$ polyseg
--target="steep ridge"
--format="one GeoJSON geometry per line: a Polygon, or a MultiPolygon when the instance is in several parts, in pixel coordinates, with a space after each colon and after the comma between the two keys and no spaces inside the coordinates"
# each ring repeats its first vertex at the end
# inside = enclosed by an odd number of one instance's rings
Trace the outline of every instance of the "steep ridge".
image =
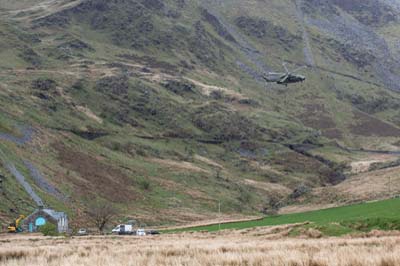
{"type": "MultiPolygon", "coordinates": [[[[399,69],[398,60],[395,60],[384,38],[380,37],[371,26],[364,24],[352,16],[342,15],[338,11],[329,13],[322,17],[312,15],[313,11],[317,8],[324,6],[336,10],[336,5],[345,12],[356,12],[357,6],[365,6],[363,12],[373,12],[376,6],[369,7],[367,3],[358,3],[346,4],[342,1],[337,1],[333,4],[326,1],[312,1],[302,8],[308,12],[309,17],[306,21],[311,25],[326,33],[335,37],[335,39],[341,42],[345,45],[345,49],[352,50],[356,50],[360,53],[364,53],[364,57],[370,58],[369,62],[365,61],[360,61],[354,58],[354,62],[361,67],[365,67],[365,65],[371,65],[376,73],[378,79],[391,89],[398,90],[399,79],[397,74],[392,72],[395,69],[399,69]]],[[[381,4],[386,7],[386,2],[381,4]]]]}
{"type": "Polygon", "coordinates": [[[233,38],[232,40],[235,46],[244,54],[246,59],[256,66],[256,70],[254,71],[251,70],[251,66],[246,65],[238,60],[237,64],[244,72],[253,76],[256,80],[264,82],[262,77],[263,73],[270,72],[271,68],[262,61],[262,57],[259,51],[246,40],[235,28],[235,27],[228,22],[223,17],[218,11],[218,2],[214,3],[213,1],[203,1],[204,15],[208,17],[211,23],[213,19],[217,25],[219,24],[222,29],[228,33],[233,38]]]}

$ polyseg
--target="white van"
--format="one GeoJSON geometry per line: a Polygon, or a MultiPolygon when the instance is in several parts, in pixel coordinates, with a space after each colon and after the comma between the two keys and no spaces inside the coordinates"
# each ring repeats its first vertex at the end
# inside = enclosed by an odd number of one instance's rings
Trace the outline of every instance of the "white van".
{"type": "Polygon", "coordinates": [[[113,230],[112,228],[112,233],[123,235],[126,234],[134,234],[133,226],[132,225],[124,224],[119,224],[121,225],[117,225],[113,230]]]}
{"type": "Polygon", "coordinates": [[[146,233],[145,229],[137,229],[136,234],[138,236],[145,236],[146,234],[146,233]]]}

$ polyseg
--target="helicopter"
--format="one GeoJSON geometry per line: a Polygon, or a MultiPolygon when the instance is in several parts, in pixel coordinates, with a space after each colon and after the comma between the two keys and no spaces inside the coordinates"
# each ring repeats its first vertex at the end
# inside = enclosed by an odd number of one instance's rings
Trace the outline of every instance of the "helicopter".
{"type": "Polygon", "coordinates": [[[266,82],[273,82],[278,84],[287,86],[288,84],[302,82],[306,80],[306,77],[302,75],[296,74],[295,73],[302,69],[308,67],[306,66],[302,66],[290,72],[287,67],[285,62],[282,63],[282,64],[286,72],[287,73],[282,73],[270,72],[264,75],[263,76],[266,82]]]}

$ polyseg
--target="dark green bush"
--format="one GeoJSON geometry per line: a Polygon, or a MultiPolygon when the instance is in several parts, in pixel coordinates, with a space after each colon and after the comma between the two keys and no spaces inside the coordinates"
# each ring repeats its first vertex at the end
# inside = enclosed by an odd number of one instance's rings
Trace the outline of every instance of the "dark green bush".
{"type": "Polygon", "coordinates": [[[139,182],[141,188],[145,190],[149,190],[150,188],[150,182],[147,180],[141,180],[140,183],[139,182]]]}
{"type": "Polygon", "coordinates": [[[37,90],[46,91],[54,91],[56,88],[57,84],[54,80],[46,78],[38,78],[32,82],[32,88],[37,90]]]}
{"type": "Polygon", "coordinates": [[[46,223],[46,224],[40,227],[39,231],[45,236],[57,236],[59,235],[57,230],[57,226],[51,223],[46,223]]]}

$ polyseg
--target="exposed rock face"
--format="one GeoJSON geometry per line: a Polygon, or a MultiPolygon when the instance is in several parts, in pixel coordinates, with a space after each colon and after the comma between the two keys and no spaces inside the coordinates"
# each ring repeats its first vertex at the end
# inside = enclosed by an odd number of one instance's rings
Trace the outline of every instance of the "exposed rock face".
{"type": "Polygon", "coordinates": [[[379,1],[373,0],[355,0],[351,1],[341,0],[335,0],[331,2],[343,10],[349,13],[353,16],[360,22],[366,25],[373,26],[382,26],[386,24],[391,22],[398,21],[398,14],[396,14],[395,10],[385,3],[379,1]]]}
{"type": "Polygon", "coordinates": [[[236,25],[241,29],[248,35],[260,39],[270,39],[279,40],[280,43],[284,45],[292,48],[299,44],[301,39],[299,36],[291,34],[290,32],[283,28],[274,24],[263,19],[242,16],[235,20],[236,25]]]}
{"type": "Polygon", "coordinates": [[[379,27],[392,22],[398,21],[398,10],[389,4],[390,1],[364,0],[356,0],[352,1],[342,0],[310,0],[304,2],[303,10],[312,16],[314,15],[321,14],[328,16],[337,15],[335,16],[340,16],[340,10],[346,12],[363,24],[369,26],[379,27]]]}
{"type": "Polygon", "coordinates": [[[205,21],[206,21],[212,25],[217,33],[222,37],[231,42],[236,42],[235,38],[234,38],[228,30],[224,26],[215,15],[211,14],[207,9],[203,8],[201,9],[201,13],[205,21]]]}
{"type": "Polygon", "coordinates": [[[346,60],[360,68],[368,67],[376,73],[379,80],[388,87],[393,90],[400,90],[400,79],[397,71],[400,66],[397,54],[392,52],[387,41],[375,30],[397,21],[400,16],[400,11],[392,6],[386,4],[381,1],[349,1],[337,0],[333,1],[323,0],[310,0],[303,3],[302,9],[307,16],[306,23],[310,26],[315,27],[323,33],[333,37],[334,49],[340,52],[346,60]]]}

